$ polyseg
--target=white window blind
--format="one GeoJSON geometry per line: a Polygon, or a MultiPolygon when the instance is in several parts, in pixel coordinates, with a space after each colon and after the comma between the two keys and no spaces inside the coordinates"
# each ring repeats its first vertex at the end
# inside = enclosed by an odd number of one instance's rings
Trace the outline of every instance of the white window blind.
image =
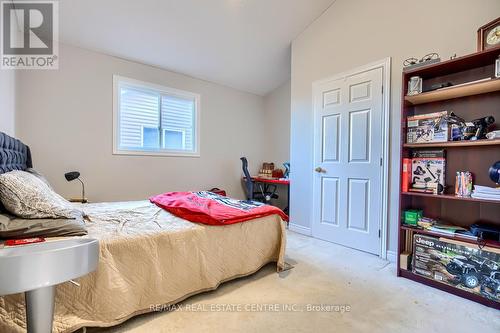
{"type": "Polygon", "coordinates": [[[163,148],[193,150],[194,145],[193,141],[194,115],[194,111],[195,105],[194,100],[191,100],[165,95],[161,97],[161,114],[163,134],[163,148]]]}
{"type": "Polygon", "coordinates": [[[114,112],[115,128],[115,153],[136,154],[146,154],[151,153],[169,155],[184,155],[199,156],[198,141],[198,114],[199,96],[195,94],[149,84],[115,76],[114,80],[115,100],[114,112]]]}

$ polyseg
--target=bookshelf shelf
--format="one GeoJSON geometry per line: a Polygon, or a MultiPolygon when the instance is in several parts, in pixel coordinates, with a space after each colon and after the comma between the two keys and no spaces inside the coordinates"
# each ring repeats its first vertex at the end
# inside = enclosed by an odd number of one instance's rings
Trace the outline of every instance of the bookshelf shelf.
{"type": "MultiPolygon", "coordinates": [[[[472,172],[474,184],[493,187],[493,183],[489,178],[488,170],[492,164],[500,159],[500,140],[456,141],[416,144],[406,144],[407,117],[429,114],[447,110],[469,121],[491,115],[496,119],[492,129],[500,129],[500,78],[478,81],[494,75],[494,62],[500,55],[500,47],[402,72],[401,119],[401,133],[400,142],[401,162],[405,159],[405,173],[401,164],[401,184],[408,184],[408,178],[403,178],[403,174],[408,177],[408,161],[420,148],[445,151],[445,171],[441,174],[449,191],[455,184],[455,174],[460,171],[472,172]],[[412,96],[406,96],[409,81],[412,76],[422,77],[424,88],[450,81],[454,86],[412,96]]],[[[419,192],[400,191],[400,218],[398,230],[398,259],[397,275],[483,304],[500,310],[500,303],[470,292],[421,276],[401,267],[406,267],[406,262],[401,266],[401,253],[413,251],[413,234],[421,234],[442,239],[451,242],[458,241],[478,247],[477,240],[463,236],[451,235],[404,225],[402,220],[403,212],[412,209],[423,210],[423,215],[441,221],[449,221],[466,228],[475,223],[482,222],[500,226],[500,201],[482,199],[458,197],[450,193],[437,195],[419,192]]],[[[485,245],[496,251],[500,251],[500,242],[487,241],[485,245]]],[[[402,259],[406,260],[408,254],[404,254],[402,259]]]]}
{"type": "Polygon", "coordinates": [[[493,241],[486,241],[480,243],[476,240],[465,237],[458,236],[458,235],[454,236],[441,233],[420,228],[409,226],[402,225],[401,228],[405,230],[409,230],[418,233],[432,236],[455,240],[472,244],[477,245],[486,246],[496,248],[500,248],[500,243],[493,241]]]}
{"type": "Polygon", "coordinates": [[[400,276],[409,279],[441,290],[447,292],[454,294],[461,297],[466,298],[471,300],[485,305],[494,308],[499,309],[498,303],[492,300],[487,299],[478,295],[470,293],[461,289],[456,288],[447,285],[416,274],[408,270],[400,269],[400,276]]]}
{"type": "Polygon", "coordinates": [[[452,194],[433,194],[417,192],[403,192],[400,194],[407,196],[417,196],[440,200],[454,200],[471,202],[486,203],[500,204],[500,201],[490,200],[484,199],[480,199],[469,197],[462,197],[456,196],[452,194]]]}
{"type": "Polygon", "coordinates": [[[487,140],[465,141],[452,141],[444,142],[430,143],[408,144],[404,144],[403,147],[406,148],[451,148],[458,147],[491,146],[500,145],[500,139],[494,139],[492,140],[487,140]]]}
{"type": "Polygon", "coordinates": [[[500,91],[500,79],[490,79],[490,80],[478,82],[473,82],[469,84],[465,84],[458,86],[454,86],[443,88],[433,91],[411,96],[405,96],[406,101],[414,105],[439,101],[482,94],[491,92],[500,91]]]}

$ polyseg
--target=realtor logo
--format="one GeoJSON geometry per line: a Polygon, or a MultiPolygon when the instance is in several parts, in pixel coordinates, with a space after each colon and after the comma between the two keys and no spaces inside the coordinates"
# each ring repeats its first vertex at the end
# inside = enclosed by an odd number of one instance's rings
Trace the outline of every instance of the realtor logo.
{"type": "Polygon", "coordinates": [[[11,1],[0,1],[1,7],[1,63],[0,68],[5,69],[58,69],[58,2],[54,1],[36,1],[15,0],[11,1]]]}

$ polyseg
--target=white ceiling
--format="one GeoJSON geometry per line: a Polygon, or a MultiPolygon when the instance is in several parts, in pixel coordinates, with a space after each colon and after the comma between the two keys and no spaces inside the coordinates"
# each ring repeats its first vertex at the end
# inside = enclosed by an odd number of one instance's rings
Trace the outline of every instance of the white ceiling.
{"type": "Polygon", "coordinates": [[[148,64],[264,96],[290,78],[290,43],[298,35],[325,10],[335,0],[104,0],[60,0],[60,40],[65,43],[148,64]]]}

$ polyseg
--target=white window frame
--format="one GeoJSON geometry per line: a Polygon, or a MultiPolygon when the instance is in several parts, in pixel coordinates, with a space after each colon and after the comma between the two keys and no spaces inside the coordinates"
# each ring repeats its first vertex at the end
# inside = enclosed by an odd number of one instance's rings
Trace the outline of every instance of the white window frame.
{"type": "Polygon", "coordinates": [[[147,126],[141,125],[141,142],[144,147],[144,130],[145,128],[152,129],[157,129],[158,131],[158,128],[156,127],[147,126]]]}
{"type": "MultiPolygon", "coordinates": [[[[181,133],[182,135],[182,145],[185,146],[186,142],[186,131],[181,129],[178,129],[167,127],[166,128],[162,128],[162,145],[165,146],[166,142],[165,141],[165,132],[167,131],[181,133]]],[[[163,146],[162,148],[165,149],[163,146]]]]}
{"type": "MultiPolygon", "coordinates": [[[[190,92],[159,85],[125,77],[117,75],[113,75],[113,154],[118,155],[158,156],[200,157],[200,137],[201,133],[200,128],[200,95],[195,93],[190,92]],[[195,104],[194,121],[194,128],[193,128],[195,151],[172,150],[161,147],[157,150],[144,150],[120,149],[119,144],[120,130],[119,126],[120,98],[120,83],[128,84],[140,88],[152,90],[159,93],[176,97],[189,99],[193,99],[195,104]]],[[[160,134],[163,135],[163,128],[160,134]]],[[[185,134],[183,133],[183,141],[185,134]]]]}

